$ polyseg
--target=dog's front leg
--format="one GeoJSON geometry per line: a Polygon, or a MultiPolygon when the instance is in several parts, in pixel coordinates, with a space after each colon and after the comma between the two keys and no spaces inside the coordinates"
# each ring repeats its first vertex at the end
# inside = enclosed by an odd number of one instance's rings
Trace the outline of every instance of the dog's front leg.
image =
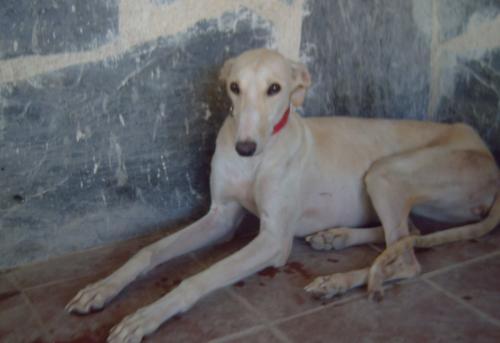
{"type": "Polygon", "coordinates": [[[130,283],[140,275],[145,273],[161,263],[211,243],[222,237],[234,228],[234,224],[238,221],[242,214],[242,208],[236,203],[228,203],[224,205],[212,205],[210,211],[202,218],[185,228],[142,249],[120,268],[107,277],[82,289],[66,306],[68,312],[87,313],[93,310],[100,309],[130,283]]]}
{"type": "Polygon", "coordinates": [[[135,313],[127,317],[119,324],[112,329],[108,342],[116,343],[121,342],[140,342],[144,336],[154,331],[165,321],[177,314],[185,311],[205,295],[217,289],[231,284],[268,266],[279,266],[285,263],[289,253],[292,240],[292,237],[284,237],[269,230],[262,229],[259,235],[244,248],[196,275],[185,280],[175,289],[156,302],[139,310],[135,313]]]}

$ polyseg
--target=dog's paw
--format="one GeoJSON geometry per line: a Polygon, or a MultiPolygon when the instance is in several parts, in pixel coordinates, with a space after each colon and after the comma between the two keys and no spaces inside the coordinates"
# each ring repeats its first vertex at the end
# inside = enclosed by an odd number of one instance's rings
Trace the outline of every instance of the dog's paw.
{"type": "Polygon", "coordinates": [[[316,278],[316,279],[304,288],[307,292],[311,293],[316,296],[322,297],[326,299],[332,298],[337,295],[341,295],[351,288],[343,274],[333,274],[331,275],[321,276],[316,278]]]}
{"type": "Polygon", "coordinates": [[[133,314],[126,317],[117,325],[111,329],[110,335],[107,340],[108,343],[137,343],[141,342],[144,336],[149,334],[156,330],[161,323],[155,315],[147,308],[139,310],[133,314]]]}
{"type": "Polygon", "coordinates": [[[321,231],[306,237],[306,241],[310,244],[313,249],[320,250],[339,250],[344,248],[348,246],[349,235],[349,231],[342,228],[334,228],[322,231],[321,231]]]}
{"type": "Polygon", "coordinates": [[[73,312],[81,314],[86,314],[93,311],[102,309],[106,303],[114,297],[121,290],[116,285],[105,280],[101,280],[84,288],[78,292],[76,296],[66,305],[65,310],[68,312],[73,312]]]}

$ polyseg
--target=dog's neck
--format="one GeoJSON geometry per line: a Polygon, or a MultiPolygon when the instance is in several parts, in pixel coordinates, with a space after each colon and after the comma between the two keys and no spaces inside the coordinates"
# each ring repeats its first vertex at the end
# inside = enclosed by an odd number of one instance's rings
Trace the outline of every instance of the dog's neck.
{"type": "MultiPolygon", "coordinates": [[[[283,116],[284,118],[286,114],[286,120],[281,120],[277,123],[284,122],[276,133],[273,133],[266,144],[263,155],[271,154],[274,156],[268,160],[274,161],[291,158],[293,158],[302,145],[305,138],[304,126],[300,117],[294,110],[292,107],[288,111],[288,108],[283,116]]],[[[279,125],[276,123],[275,127],[279,125]]]]}
{"type": "Polygon", "coordinates": [[[287,124],[290,112],[290,107],[288,107],[281,118],[278,123],[274,126],[272,134],[274,135],[276,134],[283,129],[283,127],[287,124]]]}

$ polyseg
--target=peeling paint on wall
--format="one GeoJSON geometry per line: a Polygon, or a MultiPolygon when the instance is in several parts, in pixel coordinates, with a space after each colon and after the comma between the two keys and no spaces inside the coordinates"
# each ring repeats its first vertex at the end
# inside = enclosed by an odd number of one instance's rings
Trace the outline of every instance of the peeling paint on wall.
{"type": "MultiPolygon", "coordinates": [[[[168,36],[172,37],[189,31],[193,34],[197,34],[193,29],[196,23],[204,20],[215,19],[218,26],[213,28],[224,32],[233,32],[238,28],[234,25],[239,21],[233,19],[236,12],[246,16],[249,11],[255,15],[252,25],[257,24],[259,18],[269,22],[273,31],[273,39],[266,45],[277,49],[291,58],[298,58],[300,45],[302,17],[304,13],[303,4],[305,0],[286,1],[250,0],[213,0],[208,7],[205,2],[194,0],[169,1],[165,3],[152,2],[148,0],[121,0],[119,8],[119,35],[112,41],[91,51],[73,53],[66,51],[58,54],[46,56],[24,56],[8,60],[0,64],[0,83],[21,80],[43,73],[74,65],[98,61],[110,58],[117,58],[131,48],[149,41],[168,36]],[[234,13],[226,17],[225,13],[234,13]]],[[[202,32],[206,28],[199,27],[202,32]]]]}

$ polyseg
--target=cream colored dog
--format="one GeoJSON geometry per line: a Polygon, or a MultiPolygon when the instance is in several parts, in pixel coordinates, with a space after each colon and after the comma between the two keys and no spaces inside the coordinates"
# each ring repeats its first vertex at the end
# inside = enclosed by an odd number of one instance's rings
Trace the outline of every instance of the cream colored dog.
{"type": "Polygon", "coordinates": [[[246,52],[224,64],[219,77],[226,83],[233,106],[232,115],[226,119],[217,137],[216,150],[212,161],[210,182],[212,202],[209,212],[190,226],[143,249],[124,265],[106,278],[81,290],[67,306],[67,310],[82,313],[101,308],[137,277],[168,260],[214,242],[231,232],[247,210],[260,217],[261,226],[259,235],[244,248],[200,273],[185,280],[176,288],[154,303],[127,317],[111,331],[108,342],[138,342],[171,317],[187,310],[202,297],[217,289],[231,284],[269,266],[281,267],[288,260],[294,236],[306,237],[312,246],[319,249],[340,249],[348,246],[385,240],[388,248],[370,268],[316,278],[305,290],[330,297],[367,283],[370,292],[380,291],[384,280],[417,276],[420,269],[413,252],[412,246],[428,246],[482,235],[494,228],[500,219],[499,172],[493,157],[477,133],[471,128],[462,124],[450,125],[415,121],[347,118],[343,117],[301,118],[293,109],[302,104],[311,80],[305,66],[290,61],[274,51],[259,49],[246,52]],[[482,220],[478,223],[425,236],[410,236],[408,222],[410,212],[440,220],[459,223],[482,220]],[[381,227],[362,230],[350,228],[367,226],[379,222],[381,227]]]}

